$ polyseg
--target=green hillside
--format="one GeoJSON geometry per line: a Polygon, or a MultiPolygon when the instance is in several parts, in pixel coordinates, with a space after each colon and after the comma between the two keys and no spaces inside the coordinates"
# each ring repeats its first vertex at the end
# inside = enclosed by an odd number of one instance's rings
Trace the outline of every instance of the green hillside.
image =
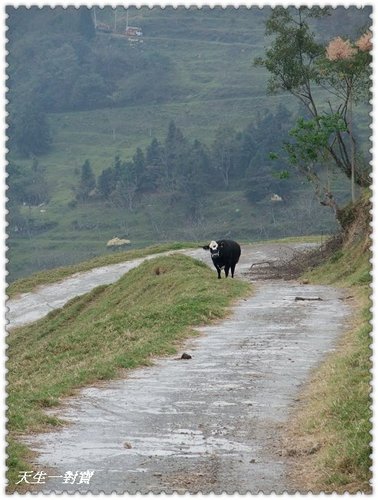
{"type": "MultiPolygon", "coordinates": [[[[328,232],[337,228],[330,209],[319,206],[306,182],[293,175],[289,183],[281,183],[286,194],[284,204],[273,204],[270,198],[280,186],[272,177],[287,166],[269,161],[269,152],[278,150],[289,126],[298,114],[298,103],[287,94],[266,95],[268,73],[264,68],[253,66],[254,59],[262,54],[269,41],[264,35],[266,18],[272,13],[270,8],[212,9],[130,8],[100,9],[90,12],[86,9],[8,8],[9,44],[9,173],[17,168],[26,173],[20,183],[32,185],[32,202],[9,193],[9,281],[20,278],[38,270],[70,264],[106,253],[106,241],[115,236],[131,239],[131,248],[138,248],[161,241],[198,240],[227,236],[249,240],[328,232]],[[163,146],[172,120],[182,133],[187,144],[198,139],[206,150],[210,163],[207,179],[196,192],[195,216],[187,209],[192,197],[188,190],[184,197],[176,190],[159,188],[139,193],[131,211],[126,203],[116,205],[110,200],[92,199],[86,203],[74,203],[83,163],[88,159],[97,179],[104,170],[113,167],[116,156],[123,162],[130,162],[139,146],[144,153],[155,137],[163,146]],[[221,127],[231,127],[236,153],[254,125],[258,130],[250,149],[249,170],[241,170],[237,159],[229,186],[222,185],[214,156],[214,142],[221,127]],[[143,43],[132,44],[120,35],[127,23],[143,29],[143,43]],[[94,14],[97,22],[110,25],[115,33],[91,32],[94,14]],[[256,183],[265,185],[258,199],[248,194],[256,183]],[[280,125],[278,116],[283,107],[292,116],[280,125]],[[47,130],[37,130],[45,120],[47,130]],[[34,165],[36,174],[29,177],[34,165]],[[31,139],[26,145],[25,134],[31,139]]],[[[342,9],[314,27],[321,37],[340,32],[339,21],[343,18],[343,29],[351,32],[366,22],[368,11],[356,9],[342,9]]],[[[349,199],[349,183],[341,175],[332,174],[332,187],[342,203],[349,199]]],[[[369,118],[365,108],[358,109],[360,135],[367,138],[369,118]]]]}

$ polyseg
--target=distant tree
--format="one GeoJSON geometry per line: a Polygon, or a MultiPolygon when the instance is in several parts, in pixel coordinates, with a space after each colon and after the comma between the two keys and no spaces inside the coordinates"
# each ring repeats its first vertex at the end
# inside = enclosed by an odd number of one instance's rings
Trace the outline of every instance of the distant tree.
{"type": "Polygon", "coordinates": [[[49,151],[51,144],[51,137],[50,130],[46,115],[36,103],[29,103],[23,108],[16,112],[12,121],[13,127],[13,140],[19,152],[24,156],[41,155],[49,151]]]}
{"type": "Polygon", "coordinates": [[[146,174],[145,170],[146,162],[144,154],[141,148],[138,147],[132,159],[134,175],[136,184],[139,191],[144,191],[145,184],[146,180],[146,174]]]}
{"type": "Polygon", "coordinates": [[[41,167],[35,158],[31,166],[20,166],[13,163],[10,163],[7,169],[8,175],[8,179],[7,180],[9,188],[7,194],[10,201],[14,204],[20,204],[25,203],[30,206],[37,206],[43,203],[47,203],[50,198],[50,189],[46,179],[45,168],[41,167]]]}
{"type": "Polygon", "coordinates": [[[103,170],[98,178],[97,185],[98,190],[100,194],[103,198],[108,199],[110,195],[114,190],[116,186],[116,179],[114,169],[111,167],[103,170]]]}
{"type": "Polygon", "coordinates": [[[146,164],[148,165],[161,166],[163,161],[163,154],[164,154],[161,146],[159,142],[156,138],[154,138],[149,145],[146,150],[146,164]]]}
{"type": "Polygon", "coordinates": [[[134,205],[138,192],[138,182],[137,175],[134,163],[130,161],[121,164],[122,172],[121,177],[117,179],[116,184],[114,191],[110,194],[110,199],[112,203],[119,207],[127,207],[130,211],[134,211],[134,205]]]}
{"type": "Polygon", "coordinates": [[[255,128],[254,124],[252,124],[241,132],[237,134],[236,139],[236,143],[235,162],[237,166],[237,175],[240,180],[244,179],[247,170],[250,165],[252,160],[256,154],[256,152],[259,146],[256,142],[255,135],[255,128]]]}
{"type": "Polygon", "coordinates": [[[78,10],[79,14],[79,30],[80,34],[88,40],[90,40],[95,37],[95,28],[93,19],[91,9],[85,6],[81,6],[78,10]]]}
{"type": "Polygon", "coordinates": [[[175,125],[174,121],[171,121],[169,125],[167,135],[165,141],[165,145],[164,178],[165,186],[173,190],[177,188],[177,182],[183,170],[187,151],[187,143],[181,130],[175,125]]]}
{"type": "Polygon", "coordinates": [[[146,150],[145,161],[145,182],[144,189],[147,191],[154,191],[157,187],[163,176],[164,152],[162,147],[158,140],[154,138],[149,145],[146,150]]]}
{"type": "MultiPolygon", "coordinates": [[[[59,111],[71,109],[72,91],[76,84],[78,79],[82,73],[88,72],[88,66],[81,61],[70,39],[66,38],[62,40],[56,40],[51,45],[46,42],[39,45],[35,49],[37,53],[32,68],[30,62],[26,63],[26,69],[33,75],[34,91],[41,106],[46,111],[59,111]]],[[[28,81],[24,82],[27,86],[28,81]]]]}
{"type": "Polygon", "coordinates": [[[7,179],[8,188],[7,192],[7,196],[11,203],[16,203],[16,202],[20,203],[24,202],[25,198],[25,188],[29,180],[26,175],[24,168],[12,162],[8,164],[7,169],[8,176],[7,179]]]}
{"type": "Polygon", "coordinates": [[[114,176],[116,181],[118,181],[122,179],[124,170],[124,166],[119,156],[120,155],[117,155],[114,160],[114,176]]]}
{"type": "Polygon", "coordinates": [[[220,126],[216,132],[215,140],[212,146],[212,160],[214,169],[220,173],[224,186],[228,189],[230,182],[230,177],[235,165],[235,130],[228,126],[220,126]]]}
{"type": "Polygon", "coordinates": [[[130,211],[134,211],[134,203],[138,193],[138,173],[134,162],[126,162],[125,165],[124,185],[123,187],[127,202],[127,206],[130,211]]]}
{"type": "Polygon", "coordinates": [[[79,185],[76,191],[76,199],[81,202],[84,202],[89,200],[91,194],[96,187],[96,179],[90,163],[87,158],[81,168],[81,175],[79,185]]]}
{"type": "Polygon", "coordinates": [[[205,202],[206,198],[206,193],[209,188],[210,180],[210,160],[209,155],[204,145],[200,141],[196,140],[190,146],[185,164],[185,168],[180,178],[180,190],[185,196],[185,205],[186,211],[190,216],[192,220],[195,220],[201,216],[201,209],[205,202]]]}
{"type": "Polygon", "coordinates": [[[108,101],[107,93],[107,87],[102,77],[96,73],[87,73],[81,75],[74,81],[70,97],[70,107],[78,109],[94,109],[98,107],[106,105],[108,101]]]}

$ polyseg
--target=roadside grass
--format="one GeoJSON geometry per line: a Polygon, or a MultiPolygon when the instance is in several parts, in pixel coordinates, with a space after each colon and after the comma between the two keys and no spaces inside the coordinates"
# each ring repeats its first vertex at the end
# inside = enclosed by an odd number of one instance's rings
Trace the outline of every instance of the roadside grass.
{"type": "Polygon", "coordinates": [[[316,373],[304,395],[304,406],[296,419],[294,432],[299,440],[303,435],[321,444],[320,451],[308,460],[299,480],[303,484],[303,477],[308,483],[305,487],[314,492],[371,492],[371,471],[371,427],[370,419],[372,415],[370,394],[371,390],[371,330],[370,271],[369,252],[359,243],[346,250],[339,251],[324,265],[305,275],[312,282],[331,284],[347,288],[354,298],[356,315],[350,320],[350,328],[342,339],[335,353],[331,354],[316,373]]]}
{"type": "Polygon", "coordinates": [[[18,294],[29,292],[38,286],[44,284],[54,283],[63,279],[76,273],[90,270],[99,267],[128,261],[134,259],[167,251],[188,248],[192,248],[198,245],[190,242],[184,243],[176,242],[168,243],[150,246],[145,248],[127,251],[115,251],[110,254],[99,256],[89,260],[73,265],[45,270],[33,274],[25,278],[16,281],[9,285],[6,292],[10,298],[18,294]]]}
{"type": "Polygon", "coordinates": [[[182,340],[196,334],[193,327],[224,317],[232,301],[249,293],[251,288],[247,282],[236,280],[218,280],[207,265],[186,256],[177,254],[167,257],[159,257],[145,262],[125,275],[112,285],[98,287],[85,295],[75,298],[62,308],[51,312],[44,318],[30,325],[13,330],[8,337],[8,412],[8,470],[9,489],[14,490],[19,469],[27,470],[28,452],[19,436],[25,433],[44,431],[63,423],[56,417],[45,413],[45,409],[58,406],[62,397],[73,395],[76,389],[89,384],[127,374],[124,370],[152,363],[154,356],[171,355],[176,352],[182,340]]]}
{"type": "Polygon", "coordinates": [[[290,243],[316,243],[321,244],[330,236],[326,234],[314,234],[316,235],[295,236],[273,239],[265,240],[257,243],[265,244],[270,243],[283,243],[281,244],[290,243]]]}

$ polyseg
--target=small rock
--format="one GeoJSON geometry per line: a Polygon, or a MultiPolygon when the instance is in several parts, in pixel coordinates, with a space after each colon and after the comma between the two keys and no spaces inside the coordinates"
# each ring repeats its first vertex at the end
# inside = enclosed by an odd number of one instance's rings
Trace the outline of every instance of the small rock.
{"type": "Polygon", "coordinates": [[[341,296],[340,300],[349,300],[354,298],[354,296],[352,295],[348,295],[350,296],[342,297],[341,296]]]}
{"type": "Polygon", "coordinates": [[[192,356],[184,352],[181,357],[181,359],[192,359],[192,356]]]}
{"type": "Polygon", "coordinates": [[[311,455],[315,453],[320,450],[321,446],[320,443],[318,443],[314,445],[306,451],[306,454],[311,455]]]}
{"type": "Polygon", "coordinates": [[[153,472],[153,476],[157,477],[161,477],[162,475],[163,474],[159,472],[155,472],[154,474],[153,472]]]}
{"type": "Polygon", "coordinates": [[[301,282],[301,284],[309,284],[309,280],[307,279],[303,279],[301,282]]]}
{"type": "Polygon", "coordinates": [[[132,446],[129,442],[125,442],[123,446],[125,447],[123,448],[130,449],[132,448],[132,446]]]}
{"type": "Polygon", "coordinates": [[[291,457],[296,456],[298,455],[298,451],[295,449],[292,448],[290,449],[283,450],[283,456],[291,457]]]}
{"type": "Polygon", "coordinates": [[[255,460],[254,458],[250,460],[250,463],[256,463],[256,458],[255,460]]]}

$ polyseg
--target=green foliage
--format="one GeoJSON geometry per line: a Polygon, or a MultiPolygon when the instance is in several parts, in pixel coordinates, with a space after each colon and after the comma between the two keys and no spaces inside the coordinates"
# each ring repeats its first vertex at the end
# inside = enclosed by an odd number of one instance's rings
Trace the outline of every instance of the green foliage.
{"type": "Polygon", "coordinates": [[[100,108],[106,106],[119,106],[127,103],[166,100],[168,91],[173,89],[170,83],[174,69],[169,58],[156,52],[151,48],[144,50],[129,45],[125,39],[115,37],[106,39],[96,35],[91,11],[88,7],[83,6],[78,9],[68,8],[66,12],[45,9],[39,13],[21,6],[17,12],[13,9],[9,9],[9,52],[10,74],[17,76],[9,82],[11,102],[9,109],[12,121],[17,112],[16,107],[24,107],[29,102],[37,103],[42,112],[62,111],[100,108]]]}
{"type": "Polygon", "coordinates": [[[252,203],[262,200],[269,194],[288,194],[295,184],[291,178],[289,182],[281,182],[289,179],[288,170],[275,171],[268,152],[271,146],[278,138],[286,133],[290,113],[281,105],[275,114],[267,113],[255,123],[251,123],[244,131],[238,132],[228,126],[222,126],[217,129],[214,140],[209,149],[198,140],[190,142],[172,120],[169,125],[165,141],[163,147],[155,137],[144,153],[141,148],[137,148],[131,162],[122,162],[118,156],[115,160],[114,167],[104,169],[98,178],[97,184],[99,192],[104,199],[118,206],[126,206],[132,211],[135,207],[135,203],[143,193],[164,192],[172,196],[173,203],[185,204],[187,214],[193,220],[201,218],[203,200],[208,192],[216,189],[232,187],[241,183],[247,186],[246,193],[247,199],[252,203]],[[254,146],[258,143],[260,147],[257,154],[254,146]],[[286,127],[281,123],[284,118],[286,127]],[[270,125],[269,132],[265,129],[270,125]]]}
{"type": "Polygon", "coordinates": [[[371,73],[369,53],[355,49],[356,55],[338,57],[336,61],[326,55],[325,46],[317,40],[315,35],[311,30],[310,21],[312,17],[321,18],[329,14],[329,9],[311,8],[306,7],[292,8],[275,7],[266,23],[266,33],[274,37],[271,47],[266,50],[265,57],[256,58],[255,63],[266,68],[271,75],[268,85],[268,91],[275,92],[281,90],[291,93],[307,108],[312,120],[299,122],[299,129],[292,131],[298,146],[295,152],[292,145],[286,146],[289,151],[289,159],[292,164],[298,165],[298,149],[301,160],[310,162],[317,161],[320,152],[329,154],[329,159],[346,175],[362,186],[366,186],[370,183],[367,173],[369,167],[365,166],[357,168],[355,151],[357,146],[356,135],[353,131],[353,120],[351,114],[351,102],[363,99],[368,102],[367,90],[371,73]],[[329,111],[324,111],[325,105],[316,96],[315,87],[320,85],[328,94],[327,102],[329,111]]]}
{"type": "Polygon", "coordinates": [[[81,202],[85,202],[88,201],[92,193],[96,186],[96,179],[92,168],[89,160],[86,160],[81,168],[81,175],[79,185],[76,191],[76,199],[81,202]]]}
{"type": "Polygon", "coordinates": [[[78,7],[79,19],[79,31],[82,36],[88,40],[94,39],[95,35],[95,28],[91,12],[89,8],[85,6],[78,7]]]}
{"type": "MultiPolygon", "coordinates": [[[[371,68],[372,56],[370,51],[360,50],[354,46],[347,39],[343,41],[349,45],[352,54],[348,57],[346,56],[330,60],[324,53],[317,62],[319,74],[319,82],[323,85],[333,90],[341,101],[348,101],[344,104],[349,104],[351,100],[355,103],[363,101],[367,102],[371,96],[370,92],[371,80],[371,68]]],[[[345,113],[344,107],[341,108],[345,113]]]]}
{"type": "Polygon", "coordinates": [[[51,134],[46,115],[37,104],[28,102],[24,107],[19,106],[18,110],[12,118],[11,125],[11,138],[20,154],[27,157],[35,155],[42,155],[49,151],[51,143],[51,134]]]}
{"type": "Polygon", "coordinates": [[[288,160],[290,164],[295,165],[304,164],[308,169],[315,163],[324,161],[329,159],[329,145],[334,142],[337,135],[347,130],[345,123],[341,115],[337,114],[319,115],[315,118],[306,120],[302,118],[298,119],[295,127],[289,131],[289,136],[293,138],[293,142],[289,142],[284,143],[284,148],[288,154],[288,160]]]}
{"type": "Polygon", "coordinates": [[[97,107],[101,104],[107,104],[107,100],[105,97],[108,90],[107,85],[102,76],[96,73],[89,73],[78,76],[72,87],[70,98],[68,102],[70,108],[83,109],[93,109],[97,107]]]}
{"type": "Polygon", "coordinates": [[[228,126],[223,125],[219,127],[217,131],[216,130],[215,140],[213,144],[213,158],[215,170],[218,171],[225,187],[228,188],[230,183],[230,177],[235,169],[235,139],[236,132],[228,126]]]}
{"type": "Polygon", "coordinates": [[[26,204],[30,206],[37,206],[43,203],[47,203],[50,198],[50,190],[45,174],[46,168],[40,165],[38,160],[34,159],[31,166],[22,166],[12,163],[9,164],[7,168],[8,176],[8,197],[12,205],[13,206],[19,204],[26,204]]]}
{"type": "Polygon", "coordinates": [[[297,9],[293,8],[275,7],[266,24],[266,34],[275,37],[271,47],[266,52],[266,58],[256,58],[255,64],[264,66],[272,75],[268,84],[268,91],[273,92],[280,90],[290,91],[296,95],[303,94],[303,89],[307,87],[312,80],[317,80],[318,76],[317,70],[313,63],[316,58],[322,53],[322,46],[316,42],[307,20],[311,17],[320,17],[328,14],[328,9],[301,7],[297,9]]]}

